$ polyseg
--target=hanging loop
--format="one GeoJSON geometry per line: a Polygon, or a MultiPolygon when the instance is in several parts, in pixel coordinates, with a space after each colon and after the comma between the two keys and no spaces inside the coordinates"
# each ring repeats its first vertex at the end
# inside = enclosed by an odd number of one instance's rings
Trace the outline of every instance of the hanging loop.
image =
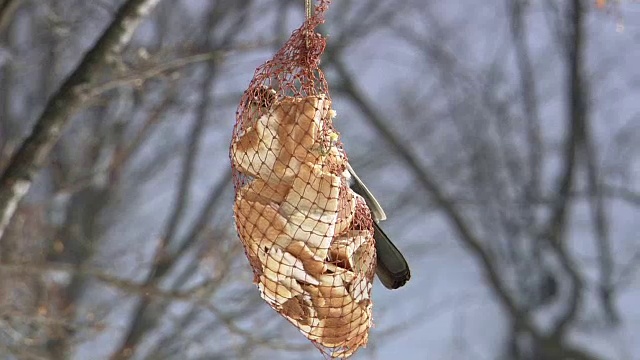
{"type": "MultiPolygon", "coordinates": [[[[314,11],[314,7],[313,0],[305,0],[305,12],[306,20],[309,21],[309,20],[313,15],[314,11]]],[[[309,48],[309,30],[308,27],[305,33],[306,47],[309,48]]]]}
{"type": "Polygon", "coordinates": [[[313,16],[314,8],[313,0],[305,0],[305,10],[306,18],[307,20],[311,18],[313,16]]]}

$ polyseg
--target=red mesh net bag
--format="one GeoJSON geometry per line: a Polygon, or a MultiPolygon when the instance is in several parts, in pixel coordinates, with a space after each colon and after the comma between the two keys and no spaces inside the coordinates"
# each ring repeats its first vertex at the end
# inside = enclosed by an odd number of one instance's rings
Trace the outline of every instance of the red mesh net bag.
{"type": "Polygon", "coordinates": [[[372,324],[372,306],[370,298],[376,258],[371,215],[363,199],[348,187],[347,157],[332,120],[335,116],[327,83],[318,65],[327,42],[314,29],[323,22],[330,0],[321,0],[312,16],[296,31],[272,59],[258,68],[239,105],[230,150],[235,190],[234,215],[238,233],[255,276],[254,280],[262,297],[270,306],[293,324],[329,358],[347,358],[367,343],[369,329],[372,324]]]}

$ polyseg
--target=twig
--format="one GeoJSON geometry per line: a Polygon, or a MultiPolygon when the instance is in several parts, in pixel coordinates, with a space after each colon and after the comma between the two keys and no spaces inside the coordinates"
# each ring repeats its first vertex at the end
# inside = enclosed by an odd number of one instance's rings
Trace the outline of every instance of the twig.
{"type": "Polygon", "coordinates": [[[572,27],[565,42],[567,49],[567,69],[568,77],[567,85],[569,96],[567,111],[568,130],[565,146],[564,172],[559,179],[555,205],[552,210],[547,231],[543,237],[557,253],[561,261],[561,265],[569,275],[572,281],[571,297],[566,310],[555,322],[553,331],[556,337],[562,338],[568,326],[575,318],[582,303],[582,292],[584,284],[575,264],[570,258],[565,247],[564,238],[566,234],[569,214],[570,194],[573,186],[577,165],[577,154],[579,146],[583,143],[584,129],[587,116],[583,74],[584,32],[583,26],[584,16],[581,0],[573,0],[571,5],[567,5],[572,27]]]}
{"type": "Polygon", "coordinates": [[[87,266],[77,266],[69,264],[54,262],[45,262],[41,263],[4,263],[0,264],[0,268],[3,272],[10,273],[37,275],[44,275],[56,272],[61,273],[65,273],[72,276],[92,277],[108,285],[124,291],[137,293],[149,296],[157,296],[174,300],[196,302],[200,300],[208,288],[217,285],[211,282],[205,282],[182,291],[167,290],[115,276],[107,273],[100,269],[87,266]]]}
{"type": "Polygon", "coordinates": [[[140,84],[147,80],[160,76],[169,72],[177,70],[196,63],[207,62],[224,55],[227,51],[215,51],[212,52],[197,54],[181,58],[174,59],[167,62],[155,65],[142,71],[135,69],[129,73],[114,79],[112,79],[101,84],[95,85],[87,84],[83,90],[86,96],[91,97],[95,97],[101,95],[110,90],[120,87],[135,84],[140,84]]]}
{"type": "Polygon", "coordinates": [[[538,99],[536,93],[536,82],[525,30],[526,26],[524,13],[525,2],[518,0],[506,0],[506,4],[511,13],[509,17],[511,24],[511,33],[515,50],[516,58],[520,80],[521,96],[524,107],[524,113],[526,117],[527,128],[529,172],[530,181],[527,185],[528,197],[532,198],[538,195],[540,190],[540,180],[539,176],[542,165],[542,143],[540,129],[540,122],[538,108],[538,99]]]}

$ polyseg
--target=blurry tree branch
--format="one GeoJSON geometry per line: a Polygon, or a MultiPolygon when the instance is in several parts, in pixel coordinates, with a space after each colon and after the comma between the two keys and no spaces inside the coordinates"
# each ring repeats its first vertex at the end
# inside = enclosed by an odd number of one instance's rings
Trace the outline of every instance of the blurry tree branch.
{"type": "Polygon", "coordinates": [[[528,128],[527,135],[528,139],[529,171],[530,184],[527,187],[529,197],[534,197],[539,193],[540,179],[540,175],[542,168],[542,142],[540,130],[540,120],[538,112],[538,99],[536,93],[536,82],[530,52],[528,45],[526,30],[525,13],[524,9],[527,5],[527,1],[515,0],[506,0],[506,6],[512,12],[510,17],[511,33],[515,50],[520,82],[521,95],[528,128]]]}
{"type": "MultiPolygon", "coordinates": [[[[211,61],[206,69],[206,77],[202,80],[200,92],[201,100],[197,115],[188,137],[186,150],[182,164],[181,177],[178,182],[178,189],[173,207],[155,252],[152,268],[145,282],[147,284],[156,284],[166,275],[182,256],[185,243],[190,243],[190,239],[179,241],[177,230],[180,223],[184,221],[186,209],[188,205],[193,179],[195,175],[195,162],[197,158],[201,141],[205,133],[204,128],[209,115],[212,101],[211,95],[221,61],[211,61]]],[[[134,354],[137,346],[149,328],[154,327],[156,317],[148,313],[155,311],[151,306],[153,299],[143,295],[135,310],[125,337],[120,346],[112,354],[111,359],[128,359],[134,354]]],[[[248,12],[240,12],[223,39],[214,47],[222,49],[227,48],[233,44],[240,29],[246,24],[248,12]]],[[[221,7],[227,6],[225,2],[219,2],[211,5],[207,19],[206,29],[211,32],[215,31],[225,17],[230,15],[232,11],[225,12],[219,11],[221,7]]],[[[211,46],[212,36],[204,36],[202,45],[203,49],[211,46]]],[[[227,184],[222,184],[213,190],[212,194],[220,193],[217,189],[222,188],[227,184]]]]}
{"type": "Polygon", "coordinates": [[[108,285],[125,291],[159,296],[171,299],[187,301],[194,301],[200,298],[199,294],[205,291],[210,284],[204,284],[180,291],[164,290],[157,287],[142,284],[116,276],[108,274],[106,271],[90,266],[84,266],[78,267],[73,265],[60,262],[42,262],[40,263],[4,263],[0,264],[0,268],[7,273],[27,274],[44,276],[50,274],[55,274],[74,275],[84,277],[92,277],[108,285]]]}
{"type": "MultiPolygon", "coordinates": [[[[256,337],[256,335],[244,329],[236,324],[236,319],[246,315],[246,313],[233,314],[220,309],[215,303],[210,300],[210,290],[220,286],[216,280],[208,281],[198,285],[192,286],[184,290],[167,290],[151,285],[121,278],[110,274],[100,269],[84,266],[80,268],[66,264],[49,262],[49,263],[0,264],[0,269],[9,273],[29,274],[43,276],[54,273],[61,273],[84,277],[91,277],[109,286],[125,292],[150,297],[155,297],[170,300],[182,301],[196,304],[210,312],[222,321],[222,322],[231,332],[247,338],[249,341],[275,348],[303,351],[309,350],[307,346],[301,346],[293,344],[277,344],[268,339],[256,337]]],[[[49,323],[58,321],[54,319],[46,319],[49,323]]],[[[66,322],[64,326],[70,326],[66,322]]]]}
{"type": "Polygon", "coordinates": [[[0,0],[0,34],[4,33],[11,19],[16,11],[23,2],[23,0],[0,0]]]}
{"type": "Polygon", "coordinates": [[[95,82],[104,67],[108,66],[115,56],[121,52],[132,37],[134,31],[142,20],[157,4],[161,0],[128,0],[120,8],[111,23],[91,50],[88,51],[78,66],[57,91],[51,97],[32,131],[12,157],[8,165],[0,177],[0,240],[20,201],[26,194],[30,187],[34,176],[45,161],[50,151],[60,137],[65,126],[73,114],[80,109],[87,98],[82,89],[88,84],[95,82]]]}
{"type": "Polygon", "coordinates": [[[100,84],[87,84],[84,90],[86,96],[91,97],[95,97],[103,94],[111,90],[122,86],[133,85],[139,86],[148,80],[169,74],[172,72],[193,64],[216,60],[220,62],[230,53],[253,50],[257,48],[269,45],[270,42],[261,43],[239,44],[227,50],[221,49],[213,51],[194,54],[177,58],[151,65],[145,64],[143,69],[131,69],[125,74],[100,84]]]}
{"type": "Polygon", "coordinates": [[[402,14],[404,9],[410,6],[410,2],[392,3],[373,1],[342,1],[334,3],[336,8],[332,12],[336,14],[336,18],[331,21],[341,25],[339,34],[332,35],[331,46],[335,49],[343,49],[374,32],[382,30],[393,22],[393,20],[402,14]]]}
{"type": "Polygon", "coordinates": [[[605,195],[613,198],[621,200],[636,207],[640,207],[640,192],[632,190],[628,188],[614,185],[602,184],[601,187],[605,195]]]}
{"type": "Polygon", "coordinates": [[[155,64],[151,66],[147,66],[143,69],[131,69],[129,73],[107,81],[101,84],[86,84],[85,94],[89,97],[93,97],[101,95],[108,91],[122,86],[133,85],[140,86],[146,81],[153,78],[158,77],[192,64],[211,61],[216,57],[220,57],[224,55],[223,51],[212,52],[196,54],[171,60],[164,63],[155,64]]]}
{"type": "Polygon", "coordinates": [[[158,105],[154,106],[149,112],[141,127],[135,134],[130,142],[126,144],[122,144],[116,148],[108,170],[111,184],[119,181],[124,168],[127,164],[149,139],[151,134],[154,129],[161,121],[166,111],[173,105],[176,100],[176,90],[174,86],[170,86],[163,95],[163,98],[158,105]]]}

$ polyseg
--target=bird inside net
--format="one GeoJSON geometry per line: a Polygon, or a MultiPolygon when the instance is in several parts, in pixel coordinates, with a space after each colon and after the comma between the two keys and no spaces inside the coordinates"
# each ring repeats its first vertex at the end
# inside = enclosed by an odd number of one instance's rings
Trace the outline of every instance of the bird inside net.
{"type": "Polygon", "coordinates": [[[230,150],[236,195],[234,205],[235,222],[261,296],[270,306],[294,325],[329,358],[346,358],[365,345],[372,322],[371,288],[376,265],[373,223],[370,211],[364,199],[349,187],[348,159],[333,123],[336,113],[333,109],[327,83],[318,63],[327,43],[314,29],[323,22],[330,0],[320,0],[315,9],[273,58],[258,68],[239,105],[230,150]]]}

